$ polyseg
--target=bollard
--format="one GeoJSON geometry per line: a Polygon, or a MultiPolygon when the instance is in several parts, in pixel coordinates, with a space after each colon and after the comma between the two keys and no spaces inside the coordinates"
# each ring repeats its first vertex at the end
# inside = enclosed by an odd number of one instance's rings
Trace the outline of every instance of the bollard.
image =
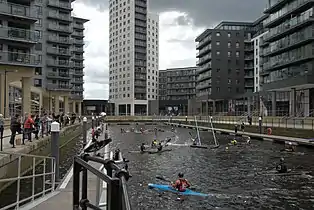
{"type": "Polygon", "coordinates": [[[98,117],[97,115],[96,117],[96,127],[98,127],[99,126],[98,117]]]}
{"type": "Polygon", "coordinates": [[[59,180],[59,148],[60,144],[59,140],[60,134],[60,125],[58,122],[54,122],[52,123],[51,124],[51,153],[53,158],[54,156],[55,160],[55,181],[58,182],[59,180]]]}
{"type": "Polygon", "coordinates": [[[82,127],[83,131],[83,142],[84,148],[87,143],[87,119],[85,116],[83,119],[83,129],[82,127]]]}
{"type": "Polygon", "coordinates": [[[92,117],[92,129],[94,129],[94,119],[95,119],[93,115],[92,117]]]}
{"type": "Polygon", "coordinates": [[[3,138],[4,128],[2,125],[0,128],[0,134],[1,142],[1,146],[0,150],[3,151],[3,138]]]}

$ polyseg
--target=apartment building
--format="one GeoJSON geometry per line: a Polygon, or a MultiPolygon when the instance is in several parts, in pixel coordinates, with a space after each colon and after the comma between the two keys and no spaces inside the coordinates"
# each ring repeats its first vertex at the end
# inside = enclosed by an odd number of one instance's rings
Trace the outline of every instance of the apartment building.
{"type": "Polygon", "coordinates": [[[229,22],[223,21],[214,28],[205,30],[202,34],[197,37],[195,41],[198,42],[196,50],[198,50],[197,57],[198,58],[197,65],[199,68],[197,72],[196,86],[197,92],[197,97],[202,103],[201,109],[202,113],[221,112],[230,112],[232,108],[228,101],[238,95],[248,92],[253,92],[254,88],[254,47],[251,40],[255,32],[253,22],[229,22]]]}
{"type": "Polygon", "coordinates": [[[148,14],[148,0],[109,0],[110,32],[109,62],[109,100],[116,104],[115,111],[117,115],[132,115],[147,114],[148,100],[156,98],[158,93],[158,57],[159,45],[158,41],[159,27],[158,15],[148,14]]]}
{"type": "Polygon", "coordinates": [[[159,71],[159,100],[171,100],[169,101],[178,100],[188,100],[196,97],[196,73],[197,67],[186,67],[184,68],[174,68],[170,69],[162,70],[159,71]]]}
{"type": "Polygon", "coordinates": [[[35,52],[35,46],[37,44],[41,34],[35,30],[35,24],[38,19],[36,15],[38,11],[35,11],[34,2],[30,1],[23,1],[19,3],[7,1],[2,1],[0,4],[0,20],[1,24],[0,33],[1,33],[0,40],[0,49],[1,57],[0,55],[1,99],[1,112],[5,117],[9,117],[9,84],[12,82],[18,82],[22,88],[22,112],[30,112],[31,108],[30,102],[31,100],[31,87],[33,84],[32,78],[35,72],[35,68],[39,67],[42,63],[42,57],[35,52]]]}
{"type": "MultiPolygon", "coordinates": [[[[264,12],[270,16],[264,21],[264,25],[269,31],[263,38],[264,43],[262,71],[261,72],[262,91],[270,91],[275,93],[275,101],[286,101],[286,103],[282,103],[280,110],[288,110],[285,115],[306,117],[307,116],[313,115],[314,105],[314,76],[313,67],[314,63],[313,38],[313,11],[314,1],[305,1],[295,0],[291,1],[285,0],[269,1],[269,6],[264,12]]],[[[278,105],[272,109],[279,110],[278,105]]]]}
{"type": "Polygon", "coordinates": [[[9,90],[9,86],[14,84],[14,87],[20,88],[22,92],[22,105],[24,112],[30,112],[30,92],[37,92],[40,96],[40,109],[52,110],[58,113],[61,111],[69,112],[69,98],[70,96],[76,108],[70,111],[81,112],[80,105],[76,106],[76,102],[80,104],[83,99],[83,44],[84,46],[83,38],[84,24],[87,20],[79,18],[73,18],[71,15],[71,1],[67,0],[44,0],[42,1],[23,1],[19,2],[13,1],[2,1],[0,4],[1,23],[3,27],[0,29],[3,34],[0,39],[1,44],[4,73],[1,75],[3,83],[2,84],[6,83],[6,88],[2,88],[1,100],[5,105],[1,106],[1,113],[8,113],[9,104],[8,95],[3,94],[9,90]],[[19,85],[19,81],[23,82],[19,85]]]}

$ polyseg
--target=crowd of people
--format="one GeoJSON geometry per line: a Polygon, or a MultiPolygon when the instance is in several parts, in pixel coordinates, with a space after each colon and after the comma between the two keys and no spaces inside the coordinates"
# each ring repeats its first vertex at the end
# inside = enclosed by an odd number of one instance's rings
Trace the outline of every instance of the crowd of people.
{"type": "MultiPolygon", "coordinates": [[[[53,113],[49,113],[42,109],[42,115],[36,114],[25,113],[23,117],[18,114],[11,117],[10,127],[11,135],[9,143],[11,144],[13,149],[15,146],[15,139],[17,134],[23,134],[21,139],[24,146],[26,140],[32,143],[32,134],[35,134],[35,139],[39,139],[40,132],[43,134],[50,134],[51,123],[55,121],[59,123],[61,128],[65,126],[74,124],[77,118],[80,123],[81,117],[77,117],[75,113],[69,114],[62,113],[58,114],[53,113]]],[[[3,135],[4,125],[4,120],[2,114],[0,114],[0,129],[1,135],[3,135]]]]}

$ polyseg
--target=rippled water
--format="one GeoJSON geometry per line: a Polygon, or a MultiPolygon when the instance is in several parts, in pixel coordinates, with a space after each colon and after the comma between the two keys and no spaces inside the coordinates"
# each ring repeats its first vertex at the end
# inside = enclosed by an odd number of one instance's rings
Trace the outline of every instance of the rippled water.
{"type": "MultiPolygon", "coordinates": [[[[252,146],[231,147],[225,152],[225,145],[233,138],[229,136],[217,135],[218,140],[222,146],[216,150],[197,149],[188,147],[171,146],[173,151],[160,154],[144,154],[128,153],[129,150],[137,150],[139,145],[144,142],[149,144],[153,138],[154,134],[136,134],[132,133],[120,134],[120,127],[129,128],[126,126],[110,126],[110,132],[114,147],[119,147],[126,158],[130,160],[129,169],[133,177],[129,180],[129,191],[133,209],[139,210],[150,209],[156,209],[160,210],[169,209],[173,210],[178,209],[231,209],[235,210],[242,209],[314,209],[314,199],[313,190],[314,182],[311,175],[272,176],[261,175],[266,171],[273,170],[280,157],[285,157],[288,167],[300,171],[312,171],[313,167],[314,153],[312,149],[298,148],[299,153],[304,151],[304,155],[280,153],[283,145],[265,141],[252,140],[252,146]],[[205,199],[194,197],[189,197],[183,203],[176,201],[177,196],[170,193],[165,193],[161,196],[156,192],[147,188],[147,183],[163,183],[155,179],[155,175],[161,175],[168,179],[175,180],[179,172],[183,172],[185,176],[199,192],[212,193],[211,197],[205,199]]],[[[175,143],[182,144],[186,143],[192,130],[177,128],[178,139],[175,143]]],[[[212,134],[208,132],[201,132],[202,144],[213,144],[212,134]]],[[[171,136],[170,128],[164,127],[169,131],[158,134],[160,139],[171,136]]],[[[153,126],[145,126],[151,128],[153,126]]]]}

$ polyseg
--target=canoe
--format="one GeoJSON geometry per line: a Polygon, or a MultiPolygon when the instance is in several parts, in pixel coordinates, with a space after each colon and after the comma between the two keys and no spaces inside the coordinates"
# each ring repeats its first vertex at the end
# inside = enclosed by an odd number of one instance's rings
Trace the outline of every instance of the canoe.
{"type": "Polygon", "coordinates": [[[197,196],[206,197],[210,195],[208,194],[206,194],[193,191],[189,189],[185,189],[187,190],[183,192],[180,192],[174,188],[169,185],[152,184],[150,184],[152,183],[148,184],[149,189],[155,189],[163,191],[166,191],[174,193],[181,195],[192,196],[197,196]]]}

